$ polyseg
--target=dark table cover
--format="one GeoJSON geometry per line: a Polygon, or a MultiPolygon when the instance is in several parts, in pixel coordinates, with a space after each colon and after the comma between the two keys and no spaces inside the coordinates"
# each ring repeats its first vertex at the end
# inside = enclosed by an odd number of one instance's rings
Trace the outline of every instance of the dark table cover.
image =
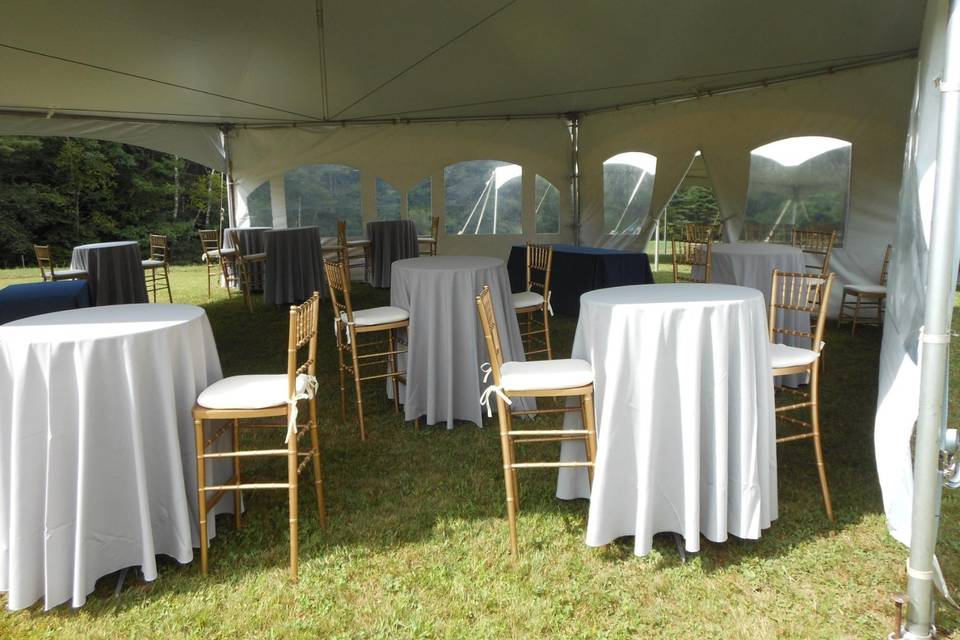
{"type": "Polygon", "coordinates": [[[398,260],[419,257],[419,248],[417,231],[414,221],[410,220],[373,221],[367,224],[367,237],[371,244],[372,263],[371,268],[371,285],[380,288],[389,288],[391,283],[391,271],[392,263],[398,260]]]}
{"type": "MultiPolygon", "coordinates": [[[[583,293],[598,289],[620,286],[653,283],[654,281],[647,254],[642,252],[627,252],[608,249],[561,244],[554,244],[551,281],[551,306],[556,314],[564,316],[577,316],[579,312],[579,299],[583,293]]],[[[512,290],[518,292],[526,290],[526,246],[516,245],[511,248],[508,264],[508,269],[512,290]]]]}
{"type": "MultiPolygon", "coordinates": [[[[226,250],[235,249],[232,232],[236,232],[241,246],[242,254],[249,255],[265,252],[265,233],[272,229],[269,227],[246,227],[242,228],[229,228],[224,230],[222,249],[226,250]]],[[[261,291],[260,283],[264,282],[264,263],[253,263],[250,267],[252,273],[253,291],[261,291]]]]}
{"type": "Polygon", "coordinates": [[[148,303],[148,299],[141,259],[141,252],[138,243],[134,241],[115,241],[74,246],[70,268],[87,271],[91,303],[95,306],[119,304],[148,303]]]}
{"type": "Polygon", "coordinates": [[[266,276],[264,282],[264,302],[279,305],[284,304],[299,304],[311,296],[314,290],[323,294],[324,288],[320,231],[318,227],[299,227],[301,228],[273,229],[263,233],[266,256],[266,276]]]}
{"type": "Polygon", "coordinates": [[[58,311],[89,307],[90,301],[88,285],[85,280],[63,280],[65,281],[31,283],[10,285],[0,290],[0,324],[4,324],[15,320],[58,311]]]}

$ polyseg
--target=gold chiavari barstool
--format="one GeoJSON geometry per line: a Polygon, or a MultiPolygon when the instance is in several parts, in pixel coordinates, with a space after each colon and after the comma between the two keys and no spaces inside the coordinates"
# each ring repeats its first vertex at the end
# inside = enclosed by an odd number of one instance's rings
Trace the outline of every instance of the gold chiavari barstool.
{"type": "Polygon", "coordinates": [[[265,272],[266,252],[248,254],[244,252],[240,236],[235,229],[229,229],[234,246],[235,256],[235,267],[239,274],[239,282],[247,308],[252,314],[252,289],[258,287],[262,289],[265,272]]]}
{"type": "Polygon", "coordinates": [[[368,281],[371,262],[371,242],[366,239],[359,239],[349,240],[347,236],[347,224],[345,220],[337,220],[337,226],[338,238],[336,247],[338,252],[338,260],[346,265],[348,274],[352,274],[352,268],[362,266],[364,270],[364,281],[368,281]]]}
{"type": "Polygon", "coordinates": [[[518,556],[517,525],[517,513],[519,506],[517,471],[521,469],[538,468],[586,467],[591,485],[596,457],[596,436],[593,397],[594,392],[592,367],[588,362],[576,359],[546,360],[527,362],[503,362],[500,338],[489,287],[484,286],[476,301],[489,356],[493,384],[485,390],[481,397],[490,415],[489,396],[496,395],[511,549],[514,557],[518,556]],[[577,439],[584,442],[587,461],[518,462],[515,445],[519,443],[543,443],[577,439]],[[581,412],[582,429],[514,429],[513,415],[560,413],[581,412]],[[559,396],[580,397],[580,406],[545,409],[510,411],[511,398],[526,397],[534,398],[559,396]]]}
{"type": "Polygon", "coordinates": [[[407,350],[399,348],[397,330],[409,327],[409,315],[406,310],[390,306],[359,310],[353,310],[350,292],[350,279],[344,262],[324,260],[324,270],[330,291],[337,345],[342,419],[346,420],[346,375],[350,373],[354,382],[358,420],[361,440],[366,440],[362,393],[362,381],[390,379],[392,383],[395,411],[399,411],[399,383],[405,383],[405,372],[399,369],[397,356],[407,350]],[[384,367],[385,372],[365,374],[362,367],[384,367]],[[366,341],[367,336],[375,333],[386,334],[386,340],[366,341]],[[386,344],[387,350],[380,350],[386,344]]]}
{"type": "Polygon", "coordinates": [[[547,359],[552,359],[552,349],[550,335],[549,317],[552,313],[550,300],[553,248],[548,245],[535,245],[529,242],[526,245],[526,273],[527,291],[512,294],[512,302],[514,310],[524,320],[521,324],[521,335],[527,357],[545,352],[547,359]],[[543,344],[539,344],[538,336],[542,336],[543,344]],[[542,319],[537,323],[537,314],[542,319]]]}
{"type": "Polygon", "coordinates": [[[227,289],[228,297],[232,297],[230,289],[232,284],[236,284],[236,278],[233,272],[233,264],[235,253],[235,249],[223,249],[220,245],[220,232],[215,229],[203,229],[198,231],[203,251],[202,258],[206,266],[208,287],[208,299],[212,294],[211,279],[222,276],[227,289]]]}
{"type": "Polygon", "coordinates": [[[205,576],[208,571],[207,515],[227,492],[233,492],[235,525],[240,528],[242,490],[280,489],[288,491],[290,542],[290,578],[295,583],[298,578],[298,495],[299,476],[312,461],[318,512],[321,528],[326,528],[326,519],[317,420],[316,383],[316,364],[319,294],[315,291],[309,300],[297,307],[290,307],[286,374],[231,376],[214,383],[200,394],[193,409],[196,445],[200,532],[201,570],[205,576]],[[241,482],[241,459],[256,457],[287,458],[287,477],[285,482],[241,482]],[[240,429],[285,429],[286,437],[284,448],[243,450],[239,449],[240,429]],[[224,484],[207,485],[207,465],[225,459],[233,459],[233,476],[224,484]],[[210,451],[211,446],[228,432],[232,434],[232,449],[228,451],[210,451]],[[204,427],[204,420],[228,421],[208,439],[204,427]],[[308,420],[304,425],[299,419],[298,402],[306,401],[309,407],[308,420]],[[309,432],[310,448],[301,452],[300,441],[309,432]],[[305,347],[307,357],[300,362],[300,353],[305,347]]]}
{"type": "Polygon", "coordinates": [[[52,281],[82,279],[87,279],[88,273],[83,270],[66,269],[56,270],[53,263],[51,251],[49,245],[34,245],[35,256],[43,281],[52,281]]]}
{"type": "Polygon", "coordinates": [[[854,335],[857,323],[882,327],[886,295],[886,286],[889,262],[893,246],[888,245],[885,250],[879,283],[875,285],[870,284],[864,285],[849,284],[843,286],[842,299],[837,322],[838,328],[844,320],[852,320],[851,335],[854,335]],[[875,312],[861,320],[860,314],[862,310],[875,312]],[[848,302],[848,295],[852,298],[848,302]]]}
{"type": "Polygon", "coordinates": [[[720,235],[720,224],[685,223],[684,228],[684,240],[691,242],[695,242],[702,243],[715,241],[719,239],[720,235]]]}
{"type": "Polygon", "coordinates": [[[804,439],[812,439],[826,512],[829,519],[834,519],[822,450],[819,414],[819,382],[820,368],[818,364],[825,346],[823,339],[826,317],[826,306],[823,301],[828,300],[835,274],[790,273],[773,270],[769,313],[769,330],[772,373],[775,378],[790,375],[809,375],[809,386],[806,391],[781,386],[781,394],[796,396],[799,401],[775,407],[778,422],[803,431],[776,438],[781,443],[804,439]],[[789,314],[798,312],[810,313],[813,320],[811,331],[795,330],[782,325],[789,314]],[[786,345],[776,341],[784,336],[809,341],[809,348],[786,345]],[[803,410],[809,411],[809,419],[805,420],[790,414],[803,410]]]}
{"type": "Polygon", "coordinates": [[[157,291],[167,290],[168,294],[168,300],[172,304],[172,293],[170,287],[169,270],[168,240],[166,235],[150,234],[149,239],[149,258],[141,261],[142,267],[144,271],[146,288],[152,294],[153,302],[157,303],[157,291]]]}
{"type": "Polygon", "coordinates": [[[675,283],[683,282],[706,283],[711,282],[712,274],[712,241],[708,239],[704,242],[682,241],[672,239],[672,260],[673,278],[675,283]],[[689,267],[690,271],[686,273],[680,270],[681,265],[689,267]]]}
{"type": "Polygon", "coordinates": [[[438,255],[438,245],[440,221],[440,216],[433,216],[431,223],[431,232],[429,236],[419,236],[418,241],[421,255],[435,256],[438,255]]]}

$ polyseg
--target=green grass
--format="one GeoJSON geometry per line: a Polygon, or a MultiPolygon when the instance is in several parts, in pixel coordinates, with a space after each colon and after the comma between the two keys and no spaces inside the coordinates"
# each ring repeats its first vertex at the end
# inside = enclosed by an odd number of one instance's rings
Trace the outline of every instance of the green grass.
{"type": "MultiPolygon", "coordinates": [[[[681,563],[669,536],[659,536],[649,557],[633,557],[631,539],[594,550],[583,545],[587,502],[558,502],[554,497],[555,471],[527,472],[521,476],[520,560],[510,562],[498,437],[493,420],[483,430],[464,423],[451,431],[436,426],[417,431],[394,415],[377,384],[365,394],[370,442],[360,443],[353,421],[340,421],[332,331],[324,318],[321,336],[321,430],[330,528],[320,531],[310,485],[301,490],[301,565],[299,586],[287,582],[288,544],[284,492],[247,493],[243,528],[235,531],[230,517],[221,517],[211,549],[211,574],[201,578],[197,562],[184,566],[164,559],[156,582],[130,581],[118,598],[111,597],[116,576],[103,577],[84,607],[0,613],[0,638],[83,638],[549,637],[809,637],[852,638],[885,637],[893,617],[889,593],[904,589],[906,550],[887,535],[873,456],[872,436],[880,333],[867,327],[854,337],[831,328],[823,398],[826,456],[836,516],[832,523],[825,518],[810,443],[779,446],[779,518],[759,541],[702,542],[702,552],[681,563]]],[[[174,300],[205,305],[214,330],[225,374],[283,371],[287,313],[257,301],[253,315],[219,289],[208,303],[202,267],[176,267],[172,274],[174,300]]],[[[960,575],[958,497],[946,492],[940,554],[948,579],[960,575]]],[[[559,353],[568,355],[576,320],[558,319],[554,324],[559,353]]],[[[357,285],[354,302],[359,308],[388,302],[388,293],[357,285]]],[[[0,286],[35,277],[33,270],[0,271],[0,286]]],[[[941,607],[938,623],[948,633],[957,626],[960,615],[941,607]]]]}

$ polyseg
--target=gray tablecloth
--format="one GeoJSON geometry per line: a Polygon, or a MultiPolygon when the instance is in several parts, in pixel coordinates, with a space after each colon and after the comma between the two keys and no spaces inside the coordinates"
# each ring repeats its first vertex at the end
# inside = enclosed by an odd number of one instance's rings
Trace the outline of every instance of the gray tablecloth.
{"type": "MultiPolygon", "coordinates": [[[[391,304],[409,311],[408,351],[406,359],[407,384],[401,395],[407,421],[425,415],[427,424],[445,423],[451,429],[455,420],[466,420],[481,426],[482,414],[479,397],[485,386],[480,368],[489,358],[481,327],[475,299],[484,285],[490,286],[502,343],[504,361],[525,361],[516,315],[512,309],[510,283],[505,263],[497,258],[462,256],[438,256],[401,260],[393,264],[391,304]]],[[[514,410],[534,408],[528,399],[518,398],[513,401],[514,410]]]]}
{"type": "Polygon", "coordinates": [[[140,246],[134,241],[118,241],[81,245],[74,248],[72,253],[71,268],[87,271],[91,302],[97,306],[117,304],[146,303],[148,300],[141,260],[140,246]]]}
{"type": "MultiPolygon", "coordinates": [[[[229,228],[224,230],[222,250],[235,249],[232,232],[237,232],[242,251],[246,255],[265,252],[265,233],[272,229],[269,227],[246,227],[242,228],[229,228]]],[[[261,290],[260,283],[264,282],[264,263],[254,263],[251,267],[254,285],[253,290],[257,291],[261,290]]]]}
{"type": "Polygon", "coordinates": [[[375,287],[382,288],[389,288],[391,283],[391,271],[392,263],[398,260],[419,257],[419,248],[417,232],[414,221],[410,220],[372,221],[367,224],[367,237],[371,242],[372,259],[370,284],[375,287]]]}
{"type": "Polygon", "coordinates": [[[266,259],[266,276],[264,284],[264,301],[273,304],[299,304],[311,296],[314,291],[323,293],[324,289],[320,231],[318,227],[301,227],[303,228],[275,229],[264,232],[266,259]]]}

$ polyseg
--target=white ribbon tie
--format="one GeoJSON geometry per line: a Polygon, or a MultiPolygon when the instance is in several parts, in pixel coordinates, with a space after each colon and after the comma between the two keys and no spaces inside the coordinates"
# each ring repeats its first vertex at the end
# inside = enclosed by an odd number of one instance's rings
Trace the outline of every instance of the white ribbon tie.
{"type": "Polygon", "coordinates": [[[301,400],[307,400],[315,397],[318,387],[318,379],[314,376],[306,376],[306,381],[302,392],[291,397],[287,402],[290,407],[288,423],[288,428],[285,440],[285,443],[289,443],[291,435],[295,437],[298,413],[298,402],[301,400]]]}
{"type": "MultiPolygon", "coordinates": [[[[492,417],[492,411],[490,403],[490,396],[495,394],[501,399],[509,405],[512,405],[512,401],[503,391],[502,386],[493,385],[489,385],[482,393],[480,397],[481,404],[486,405],[487,417],[492,417]]],[[[483,383],[487,383],[492,371],[492,367],[490,363],[483,363],[480,368],[484,374],[483,383]]]]}

